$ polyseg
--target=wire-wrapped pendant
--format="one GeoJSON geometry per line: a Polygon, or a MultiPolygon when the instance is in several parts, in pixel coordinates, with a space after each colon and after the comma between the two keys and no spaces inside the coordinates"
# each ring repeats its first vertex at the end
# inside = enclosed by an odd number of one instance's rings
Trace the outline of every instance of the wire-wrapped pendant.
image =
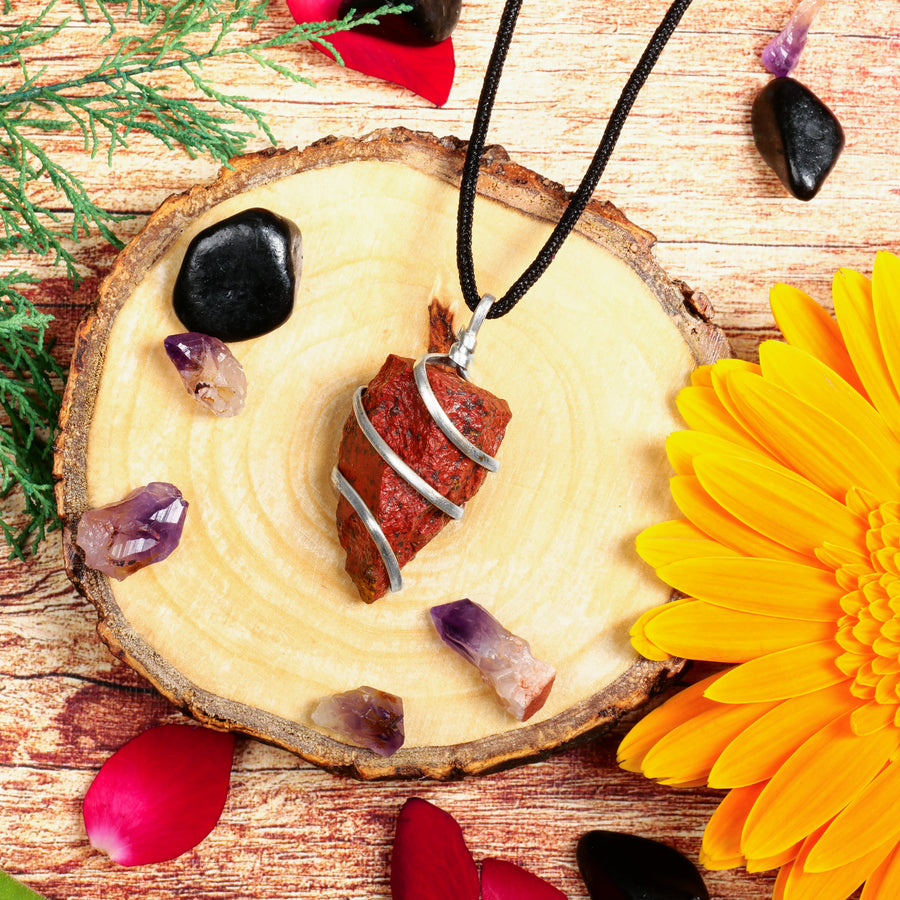
{"type": "Polygon", "coordinates": [[[371,602],[402,587],[401,568],[451,520],[462,517],[464,504],[476,494],[488,472],[496,472],[499,466],[495,457],[512,414],[506,402],[468,381],[468,368],[475,345],[476,334],[494,300],[487,294],[479,305],[468,328],[462,330],[448,354],[427,354],[416,361],[391,354],[368,386],[356,389],[352,411],[344,425],[338,460],[331,477],[341,495],[336,512],[340,542],[347,554],[346,569],[364,601],[371,602]]]}

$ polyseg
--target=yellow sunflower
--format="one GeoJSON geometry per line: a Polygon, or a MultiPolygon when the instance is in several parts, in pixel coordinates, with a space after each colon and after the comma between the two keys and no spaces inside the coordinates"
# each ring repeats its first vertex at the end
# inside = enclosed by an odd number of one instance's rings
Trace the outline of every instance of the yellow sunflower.
{"type": "Polygon", "coordinates": [[[786,342],[768,341],[760,346],[759,365],[731,359],[698,369],[677,403],[689,429],[673,434],[666,445],[675,473],[670,490],[685,518],[653,526],[638,536],[638,551],[663,580],[687,596],[647,612],[631,631],[635,647],[650,659],[678,656],[734,664],[685,690],[645,717],[625,738],[618,752],[621,766],[673,786],[707,785],[729,791],[706,828],[700,860],[709,868],[779,869],[774,900],[844,900],[865,881],[861,900],[900,899],[900,258],[885,252],[877,255],[872,280],[850,270],[839,271],[832,284],[836,321],[804,293],[782,284],[773,288],[770,305],[786,342]]]}

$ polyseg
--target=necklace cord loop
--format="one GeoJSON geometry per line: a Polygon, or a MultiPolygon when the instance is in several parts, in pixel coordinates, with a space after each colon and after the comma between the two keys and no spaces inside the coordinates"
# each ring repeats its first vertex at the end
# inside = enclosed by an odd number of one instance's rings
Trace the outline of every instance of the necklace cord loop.
{"type": "MultiPolygon", "coordinates": [[[[692,0],[674,0],[623,88],[607,123],[604,133],[590,164],[553,231],[534,260],[506,293],[494,303],[487,318],[497,318],[508,313],[548,267],[588,204],[610,158],[635,100],[692,0]]],[[[457,264],[463,298],[470,310],[475,311],[481,299],[475,280],[472,247],[472,238],[477,181],[491,114],[506,56],[511,42],[522,0],[506,0],[491,57],[487,68],[467,150],[460,186],[457,225],[457,264]]]]}

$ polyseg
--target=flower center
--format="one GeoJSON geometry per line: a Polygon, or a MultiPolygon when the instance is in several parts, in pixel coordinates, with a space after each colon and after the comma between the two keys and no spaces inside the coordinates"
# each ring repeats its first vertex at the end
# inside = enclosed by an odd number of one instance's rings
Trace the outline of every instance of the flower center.
{"type": "Polygon", "coordinates": [[[837,660],[837,665],[845,675],[853,678],[851,693],[858,698],[893,705],[900,703],[900,504],[891,502],[882,504],[870,514],[866,542],[870,563],[855,563],[842,566],[837,573],[838,582],[847,589],[840,603],[844,615],[839,619],[836,640],[845,652],[837,660]]]}

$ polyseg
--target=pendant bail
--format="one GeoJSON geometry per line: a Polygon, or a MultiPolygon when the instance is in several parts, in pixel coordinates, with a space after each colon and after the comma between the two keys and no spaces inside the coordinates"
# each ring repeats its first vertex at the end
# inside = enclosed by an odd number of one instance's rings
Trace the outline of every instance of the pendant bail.
{"type": "Polygon", "coordinates": [[[496,298],[486,293],[480,301],[468,326],[459,331],[457,339],[447,354],[437,353],[427,354],[417,360],[413,368],[414,379],[421,398],[433,420],[447,439],[465,456],[493,474],[499,470],[499,462],[470,441],[459,431],[438,401],[430,384],[427,373],[427,363],[450,363],[455,366],[460,377],[465,381],[469,381],[468,367],[475,350],[477,334],[496,298]]]}
{"type": "Polygon", "coordinates": [[[477,333],[487,317],[491,307],[496,302],[496,298],[489,294],[484,294],[481,299],[473,314],[468,327],[461,329],[457,336],[457,340],[446,355],[456,366],[461,376],[468,381],[468,368],[476,346],[477,333]]]}

